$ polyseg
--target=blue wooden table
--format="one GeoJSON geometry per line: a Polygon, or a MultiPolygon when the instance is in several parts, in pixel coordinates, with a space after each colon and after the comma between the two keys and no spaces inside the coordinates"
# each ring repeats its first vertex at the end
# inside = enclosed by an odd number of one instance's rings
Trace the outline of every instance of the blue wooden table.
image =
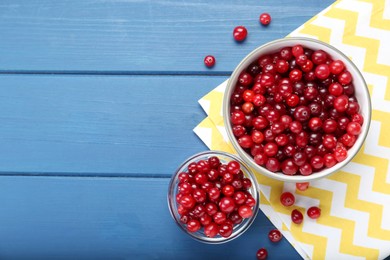
{"type": "Polygon", "coordinates": [[[205,245],[191,239],[178,229],[168,212],[166,196],[169,179],[178,165],[190,155],[207,149],[191,130],[206,116],[196,101],[227,78],[236,65],[249,51],[268,41],[283,37],[330,4],[333,0],[247,0],[243,1],[195,0],[182,1],[110,0],[57,1],[43,0],[1,0],[0,5],[0,224],[0,259],[53,258],[135,259],[140,258],[182,259],[193,258],[255,259],[257,248],[267,247],[270,259],[300,258],[294,249],[285,239],[278,244],[270,244],[266,234],[274,227],[261,212],[252,227],[238,239],[223,245],[205,245]],[[232,38],[232,30],[237,24],[248,27],[249,35],[245,42],[238,44],[232,38]],[[259,26],[258,17],[261,12],[269,12],[273,19],[269,27],[259,26]],[[204,68],[203,57],[211,53],[217,58],[217,65],[212,69],[204,68]]]}

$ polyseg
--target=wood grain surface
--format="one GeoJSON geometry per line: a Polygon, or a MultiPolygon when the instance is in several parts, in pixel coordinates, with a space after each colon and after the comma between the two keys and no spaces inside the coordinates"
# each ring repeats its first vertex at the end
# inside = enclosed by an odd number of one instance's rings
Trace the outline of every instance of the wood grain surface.
{"type": "Polygon", "coordinates": [[[196,101],[228,77],[239,61],[250,51],[266,42],[283,37],[329,5],[334,0],[246,0],[242,1],[194,0],[67,0],[61,1],[39,0],[1,0],[0,6],[0,259],[254,259],[258,248],[267,247],[270,259],[299,259],[299,255],[285,239],[276,245],[268,241],[267,234],[273,227],[261,211],[252,227],[238,239],[223,245],[206,245],[193,240],[177,228],[168,211],[166,200],[169,179],[180,163],[193,154],[207,149],[191,130],[206,116],[196,101]],[[244,43],[236,43],[232,38],[232,30],[237,24],[248,27],[249,35],[244,43]],[[269,12],[273,20],[269,27],[259,25],[258,18],[261,12],[269,12]],[[203,57],[212,53],[217,59],[217,65],[212,69],[204,68],[203,57]]]}

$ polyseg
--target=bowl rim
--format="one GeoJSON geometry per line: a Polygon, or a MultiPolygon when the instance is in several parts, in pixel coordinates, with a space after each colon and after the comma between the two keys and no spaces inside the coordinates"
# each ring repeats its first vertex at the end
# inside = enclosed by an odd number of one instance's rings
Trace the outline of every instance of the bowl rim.
{"type": "Polygon", "coordinates": [[[198,241],[208,244],[222,244],[233,240],[237,238],[247,231],[254,221],[255,220],[260,208],[260,187],[257,181],[255,173],[251,169],[246,162],[236,155],[227,152],[215,150],[208,150],[193,155],[187,158],[176,170],[172,176],[169,183],[168,187],[167,200],[169,211],[172,217],[181,230],[192,238],[198,241]],[[241,227],[236,234],[232,233],[232,235],[226,238],[222,237],[215,238],[201,237],[196,235],[197,232],[193,233],[188,232],[179,221],[175,216],[174,207],[173,203],[176,203],[174,195],[177,178],[178,174],[184,170],[192,160],[199,159],[207,155],[212,156],[224,156],[230,158],[239,162],[246,173],[248,174],[254,188],[255,194],[252,194],[257,202],[253,207],[253,216],[244,223],[244,221],[237,225],[246,224],[241,227]]]}
{"type": "Polygon", "coordinates": [[[223,102],[223,118],[224,124],[228,137],[234,148],[241,158],[257,172],[277,180],[289,182],[306,182],[322,178],[330,175],[336,172],[346,165],[352,160],[362,147],[363,144],[368,134],[371,122],[372,107],[370,95],[366,82],[361,72],[353,62],[342,52],[333,46],[329,44],[316,39],[304,37],[287,37],[285,38],[279,39],[268,42],[258,47],[245,56],[235,68],[228,80],[224,93],[223,102]],[[352,67],[362,82],[363,98],[367,101],[368,112],[364,119],[365,123],[364,129],[362,126],[362,137],[354,144],[357,148],[354,154],[343,161],[338,163],[334,166],[306,176],[300,175],[286,175],[279,172],[275,173],[268,170],[264,167],[257,165],[249,155],[239,146],[237,141],[232,132],[229,113],[230,107],[230,96],[231,92],[230,89],[233,88],[237,80],[239,74],[246,67],[249,60],[251,59],[265,48],[278,43],[290,42],[295,41],[309,42],[321,45],[332,50],[340,55],[347,63],[348,67],[352,67]]]}

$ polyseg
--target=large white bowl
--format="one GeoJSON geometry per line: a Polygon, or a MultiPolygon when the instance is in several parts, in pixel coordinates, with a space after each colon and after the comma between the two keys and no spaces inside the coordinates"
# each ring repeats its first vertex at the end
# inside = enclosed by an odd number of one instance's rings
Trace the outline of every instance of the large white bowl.
{"type": "Polygon", "coordinates": [[[361,147],[367,135],[369,129],[371,118],[371,103],[368,89],[365,81],[361,73],[349,58],[339,50],[332,46],[323,42],[313,39],[299,37],[295,38],[291,37],[277,40],[267,43],[259,47],[247,55],[234,70],[229,80],[224,94],[223,105],[223,114],[225,127],[229,138],[235,149],[241,158],[255,170],[260,173],[272,178],[288,182],[306,182],[322,178],[340,170],[344,166],[355,156],[361,147]],[[275,52],[284,47],[291,47],[298,44],[313,50],[323,50],[329,54],[334,60],[342,60],[352,75],[355,89],[355,94],[360,106],[360,112],[364,118],[364,122],[362,126],[362,132],[358,137],[355,144],[348,151],[348,157],[343,161],[330,168],[324,169],[307,176],[297,175],[286,175],[280,172],[276,173],[270,171],[256,164],[251,156],[244,151],[239,145],[235,137],[232,132],[232,126],[230,120],[230,97],[236,85],[240,73],[261,56],[275,52]]]}

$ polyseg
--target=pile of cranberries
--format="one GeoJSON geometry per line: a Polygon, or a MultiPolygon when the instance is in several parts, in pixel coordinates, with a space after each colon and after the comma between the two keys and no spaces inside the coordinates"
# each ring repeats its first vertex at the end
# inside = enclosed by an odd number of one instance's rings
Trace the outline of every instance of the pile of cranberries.
{"type": "Polygon", "coordinates": [[[180,216],[180,222],[184,224],[189,232],[196,232],[202,228],[206,236],[212,238],[219,235],[226,238],[232,235],[234,225],[240,224],[244,218],[249,218],[254,215],[253,208],[256,204],[256,201],[249,191],[252,185],[251,180],[245,177],[239,162],[233,160],[223,164],[217,156],[212,156],[207,159],[189,163],[187,171],[178,174],[178,192],[176,196],[176,201],[178,204],[178,212],[180,216]]]}
{"type": "Polygon", "coordinates": [[[274,53],[263,56],[242,71],[230,99],[230,120],[232,124],[232,131],[240,146],[253,157],[255,163],[273,172],[282,172],[287,175],[309,175],[322,169],[331,167],[347,158],[347,150],[353,146],[362,129],[363,117],[359,112],[360,108],[354,93],[354,88],[352,76],[341,60],[333,60],[328,53],[322,50],[312,50],[299,45],[291,47],[285,47],[274,53]]]}

